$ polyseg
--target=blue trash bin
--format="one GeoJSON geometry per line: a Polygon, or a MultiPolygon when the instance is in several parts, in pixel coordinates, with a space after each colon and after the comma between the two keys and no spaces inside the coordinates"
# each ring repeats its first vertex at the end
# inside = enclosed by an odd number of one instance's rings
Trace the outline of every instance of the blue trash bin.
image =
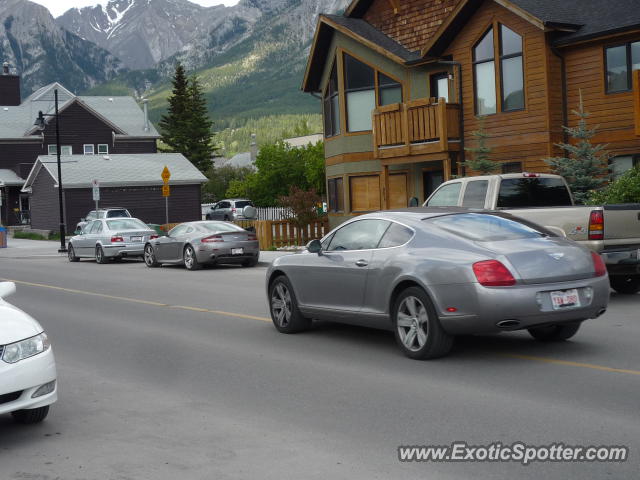
{"type": "Polygon", "coordinates": [[[0,227],[0,248],[7,248],[7,242],[8,232],[6,228],[1,226],[0,227]]]}

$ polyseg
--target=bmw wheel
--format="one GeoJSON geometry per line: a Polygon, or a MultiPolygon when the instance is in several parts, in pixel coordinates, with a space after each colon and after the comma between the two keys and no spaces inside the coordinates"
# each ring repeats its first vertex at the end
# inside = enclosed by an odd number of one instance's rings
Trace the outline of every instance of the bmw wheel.
{"type": "Polygon", "coordinates": [[[70,262],[77,262],[81,259],[75,255],[75,252],[73,247],[70,243],[68,246],[68,258],[70,262]]]}
{"type": "Polygon", "coordinates": [[[187,270],[193,271],[194,270],[198,270],[202,268],[202,265],[198,262],[195,251],[191,245],[187,245],[184,250],[183,255],[184,264],[187,270]]]}
{"type": "Polygon", "coordinates": [[[395,328],[396,339],[403,352],[409,357],[415,359],[432,359],[446,355],[452,347],[454,338],[443,330],[434,308],[427,294],[420,287],[410,287],[403,291],[395,301],[392,318],[395,328]]]}
{"type": "Polygon", "coordinates": [[[311,320],[303,316],[299,310],[293,289],[287,277],[282,275],[275,278],[272,282],[269,289],[269,304],[271,317],[275,327],[279,332],[288,334],[300,332],[308,329],[311,325],[311,320]]]}
{"type": "Polygon", "coordinates": [[[96,261],[98,264],[104,264],[108,263],[108,259],[104,254],[104,252],[101,246],[97,246],[96,249],[95,255],[96,261]]]}
{"type": "Polygon", "coordinates": [[[152,245],[146,244],[143,257],[146,265],[150,268],[155,268],[160,266],[157,260],[154,249],[152,245]]]}

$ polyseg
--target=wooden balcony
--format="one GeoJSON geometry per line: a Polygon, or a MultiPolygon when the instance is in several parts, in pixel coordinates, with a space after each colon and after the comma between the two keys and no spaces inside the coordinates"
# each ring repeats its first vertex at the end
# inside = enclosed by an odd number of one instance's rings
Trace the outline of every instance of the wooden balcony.
{"type": "Polygon", "coordinates": [[[460,151],[460,105],[448,103],[442,98],[438,100],[432,99],[423,99],[380,107],[373,111],[373,144],[374,157],[380,159],[393,159],[399,157],[416,156],[420,155],[425,156],[444,157],[450,151],[460,151]]]}

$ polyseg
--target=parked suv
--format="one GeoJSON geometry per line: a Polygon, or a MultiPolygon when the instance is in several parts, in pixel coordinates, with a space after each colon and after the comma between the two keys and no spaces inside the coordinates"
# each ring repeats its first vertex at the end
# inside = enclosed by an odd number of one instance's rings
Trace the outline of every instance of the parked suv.
{"type": "Polygon", "coordinates": [[[226,221],[245,220],[252,220],[257,218],[257,211],[252,201],[247,199],[224,199],[212,206],[206,214],[206,220],[222,220],[226,221]]]}
{"type": "Polygon", "coordinates": [[[81,219],[76,226],[75,232],[77,233],[81,232],[84,226],[96,219],[108,218],[112,218],[133,217],[127,209],[120,207],[110,207],[102,209],[93,210],[88,213],[87,216],[81,219]]]}

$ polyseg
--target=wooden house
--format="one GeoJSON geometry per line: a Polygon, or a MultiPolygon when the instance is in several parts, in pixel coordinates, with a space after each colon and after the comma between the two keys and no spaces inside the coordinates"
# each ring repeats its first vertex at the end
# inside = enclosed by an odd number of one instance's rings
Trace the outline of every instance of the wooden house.
{"type": "Polygon", "coordinates": [[[636,0],[408,0],[353,0],[343,15],[320,15],[303,82],[303,90],[322,99],[324,122],[328,198],[332,226],[362,212],[407,206],[410,201],[421,203],[444,180],[467,173],[461,165],[469,157],[464,148],[476,146],[472,132],[478,130],[481,116],[488,135],[494,161],[499,162],[502,172],[550,172],[544,159],[559,153],[555,144],[567,140],[563,126],[575,126],[578,118],[572,114],[582,94],[591,125],[600,127],[595,142],[608,144],[615,175],[637,164],[640,153],[640,15],[636,0]]]}

